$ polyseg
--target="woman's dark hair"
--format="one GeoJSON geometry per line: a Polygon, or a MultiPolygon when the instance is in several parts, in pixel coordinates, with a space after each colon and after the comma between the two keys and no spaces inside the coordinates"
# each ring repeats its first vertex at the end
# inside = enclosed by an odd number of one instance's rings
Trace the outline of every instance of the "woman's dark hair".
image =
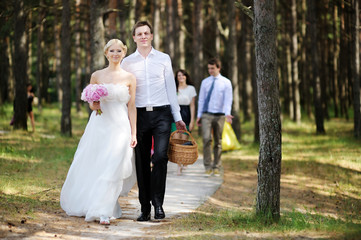
{"type": "Polygon", "coordinates": [[[30,85],[31,87],[31,88],[30,92],[34,92],[34,88],[31,83],[27,83],[26,87],[27,89],[30,85]]]}
{"type": "Polygon", "coordinates": [[[180,71],[186,78],[186,84],[189,85],[193,85],[193,83],[192,83],[189,75],[185,70],[181,69],[180,69],[176,71],[175,75],[175,79],[177,92],[178,92],[178,88],[179,84],[177,76],[180,71]]]}

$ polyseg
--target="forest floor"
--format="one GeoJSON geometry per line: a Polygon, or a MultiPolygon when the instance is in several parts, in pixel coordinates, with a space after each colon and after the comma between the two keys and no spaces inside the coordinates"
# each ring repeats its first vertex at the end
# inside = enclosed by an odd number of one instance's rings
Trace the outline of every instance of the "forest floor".
{"type": "MultiPolygon", "coordinates": [[[[197,165],[188,167],[181,176],[176,176],[176,169],[175,164],[170,163],[168,177],[172,182],[166,187],[173,188],[177,181],[183,181],[181,191],[170,191],[171,198],[166,199],[165,209],[168,216],[163,220],[159,221],[154,220],[140,223],[135,220],[139,213],[139,207],[136,186],[130,193],[128,197],[118,199],[123,211],[123,218],[112,220],[110,226],[103,226],[95,222],[85,222],[83,218],[67,216],[60,208],[53,211],[35,210],[33,217],[28,216],[20,219],[12,219],[5,222],[1,221],[0,238],[9,239],[346,239],[357,239],[354,235],[347,237],[339,232],[315,230],[287,231],[254,231],[245,229],[225,232],[199,229],[178,229],[176,224],[191,212],[210,212],[222,209],[240,209],[244,212],[250,212],[254,209],[257,184],[256,159],[248,159],[249,163],[243,166],[245,171],[241,172],[234,172],[231,160],[232,156],[228,154],[228,160],[225,164],[222,184],[222,177],[208,176],[203,173],[201,160],[197,161],[197,165]],[[212,190],[196,194],[206,187],[212,190]],[[180,205],[175,206],[174,199],[181,200],[180,205]],[[193,203],[187,203],[187,198],[193,199],[193,203]],[[219,188],[212,196],[208,195],[213,193],[219,186],[219,188]],[[213,182],[213,186],[209,186],[209,181],[213,182]],[[204,200],[202,207],[197,208],[204,200]]],[[[324,184],[315,177],[309,183],[317,188],[307,189],[302,181],[297,183],[288,178],[282,179],[281,202],[282,212],[297,207],[297,211],[305,212],[309,209],[314,209],[326,216],[332,216],[336,218],[343,215],[342,204],[346,199],[337,197],[331,198],[318,194],[316,189],[324,184]]],[[[6,216],[1,216],[0,220],[5,220],[6,216]]],[[[358,203],[358,211],[361,203],[358,203]]]]}
{"type": "MultiPolygon", "coordinates": [[[[73,138],[68,138],[56,133],[58,129],[59,114],[58,107],[44,108],[42,114],[36,114],[37,133],[10,130],[8,123],[12,113],[10,104],[0,116],[0,238],[9,239],[193,239],[360,239],[361,233],[361,142],[354,139],[352,132],[353,127],[352,122],[342,119],[333,119],[325,123],[326,135],[315,135],[313,122],[305,122],[299,125],[288,121],[283,121],[282,132],[281,213],[281,221],[276,224],[268,223],[255,217],[257,185],[258,144],[253,144],[253,126],[245,123],[242,127],[242,148],[237,151],[226,152],[222,156],[224,170],[222,178],[208,177],[203,172],[201,160],[186,169],[183,176],[176,176],[173,163],[168,164],[170,171],[167,176],[179,189],[172,188],[170,183],[166,191],[165,208],[167,216],[164,220],[141,223],[134,221],[139,214],[139,204],[137,198],[137,187],[133,188],[128,197],[119,199],[123,212],[123,217],[112,221],[110,226],[103,226],[95,222],[85,222],[84,218],[70,217],[63,212],[59,204],[60,191],[73,156],[87,120],[87,115],[73,119],[73,138]],[[207,188],[213,191],[204,192],[207,188]]],[[[201,140],[195,130],[193,135],[198,141],[200,153],[202,148],[201,140]]]]}

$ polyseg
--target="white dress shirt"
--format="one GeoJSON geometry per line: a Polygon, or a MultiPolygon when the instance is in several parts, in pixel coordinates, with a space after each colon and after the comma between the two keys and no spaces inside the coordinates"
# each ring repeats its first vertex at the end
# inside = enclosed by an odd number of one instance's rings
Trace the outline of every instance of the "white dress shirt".
{"type": "Polygon", "coordinates": [[[203,112],[204,104],[211,87],[214,78],[215,84],[210,98],[207,112],[212,113],[223,113],[226,115],[231,115],[231,111],[233,98],[233,93],[231,81],[220,74],[216,77],[210,76],[202,80],[199,95],[198,103],[198,107],[197,118],[201,118],[203,112]]]}
{"type": "Polygon", "coordinates": [[[180,108],[177,100],[176,89],[171,61],[169,55],[156,50],[153,47],[151,51],[145,59],[137,50],[134,53],[123,59],[121,66],[123,69],[135,75],[137,83],[135,101],[136,107],[155,107],[159,106],[170,105],[173,117],[175,122],[182,120],[180,113],[180,108]]]}

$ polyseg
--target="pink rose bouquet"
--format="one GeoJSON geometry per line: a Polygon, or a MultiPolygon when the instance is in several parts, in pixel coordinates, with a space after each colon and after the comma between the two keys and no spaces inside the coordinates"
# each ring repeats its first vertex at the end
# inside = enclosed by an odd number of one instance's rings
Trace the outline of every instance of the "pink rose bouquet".
{"type": "MultiPolygon", "coordinates": [[[[93,102],[97,102],[100,101],[101,98],[107,96],[108,94],[107,88],[103,86],[105,85],[93,84],[89,84],[83,91],[81,95],[81,100],[85,101],[89,103],[93,102]]],[[[98,109],[96,115],[101,115],[102,112],[101,109],[98,109]]]]}

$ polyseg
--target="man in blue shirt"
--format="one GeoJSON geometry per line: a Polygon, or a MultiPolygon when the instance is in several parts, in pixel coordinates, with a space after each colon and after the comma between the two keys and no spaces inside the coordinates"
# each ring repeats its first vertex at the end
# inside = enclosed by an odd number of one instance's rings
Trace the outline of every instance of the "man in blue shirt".
{"type": "Polygon", "coordinates": [[[233,97],[233,93],[231,81],[220,74],[221,64],[219,60],[215,58],[213,58],[208,61],[208,71],[210,76],[202,80],[199,94],[197,120],[197,125],[202,127],[203,149],[203,158],[206,174],[212,174],[219,175],[219,171],[221,163],[222,143],[222,134],[225,120],[232,124],[232,117],[231,112],[233,97]],[[213,131],[214,145],[214,159],[212,162],[212,151],[211,147],[212,141],[212,133],[213,131]]]}

